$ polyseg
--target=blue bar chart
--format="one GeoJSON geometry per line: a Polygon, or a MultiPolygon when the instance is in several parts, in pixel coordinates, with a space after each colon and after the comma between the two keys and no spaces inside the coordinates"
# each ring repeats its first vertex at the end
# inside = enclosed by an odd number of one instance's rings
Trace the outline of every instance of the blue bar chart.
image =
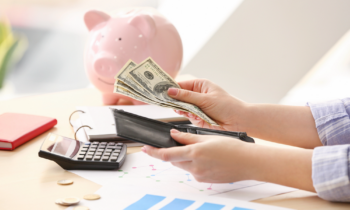
{"type": "Polygon", "coordinates": [[[180,199],[177,198],[175,199],[171,202],[162,208],[160,209],[163,210],[172,210],[177,209],[181,210],[186,208],[194,203],[195,201],[180,199]]]}
{"type": "MultiPolygon", "coordinates": [[[[166,197],[157,195],[146,194],[140,199],[130,205],[123,210],[147,210],[151,208],[157,204],[163,201],[166,197]]],[[[197,201],[183,199],[175,198],[168,203],[164,204],[165,205],[159,209],[161,210],[183,210],[189,207],[197,201]]],[[[225,205],[206,202],[203,203],[203,204],[199,206],[196,210],[220,210],[225,207],[225,205]]],[[[235,207],[231,210],[252,210],[254,209],[250,209],[238,207],[235,207]]]]}
{"type": "Polygon", "coordinates": [[[132,204],[126,208],[124,209],[127,210],[146,210],[150,208],[156,204],[162,201],[162,200],[166,198],[163,196],[152,195],[146,194],[146,195],[136,202],[132,204]]]}
{"type": "Polygon", "coordinates": [[[205,203],[198,208],[196,209],[199,210],[219,210],[223,208],[224,206],[225,205],[210,203],[205,203]]]}

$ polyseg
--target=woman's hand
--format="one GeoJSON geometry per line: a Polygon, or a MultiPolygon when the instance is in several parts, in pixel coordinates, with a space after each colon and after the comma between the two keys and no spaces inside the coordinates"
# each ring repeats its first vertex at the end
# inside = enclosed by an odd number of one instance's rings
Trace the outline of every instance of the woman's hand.
{"type": "Polygon", "coordinates": [[[251,148],[256,145],[231,138],[219,136],[205,135],[196,135],[188,133],[183,133],[173,129],[171,132],[171,136],[180,143],[188,145],[179,147],[167,148],[158,149],[150,146],[146,146],[142,148],[142,151],[156,158],[171,162],[173,165],[183,169],[191,173],[197,181],[201,182],[218,183],[226,183],[248,179],[253,179],[252,175],[254,168],[249,157],[252,151],[251,148]]]}
{"type": "Polygon", "coordinates": [[[194,125],[206,128],[245,132],[250,136],[285,144],[306,148],[313,148],[317,146],[322,146],[316,128],[315,121],[312,115],[310,108],[306,106],[291,106],[268,104],[250,104],[233,97],[217,85],[205,79],[198,79],[180,82],[179,83],[182,89],[168,88],[168,95],[173,98],[182,101],[196,105],[206,114],[222,127],[212,126],[193,114],[181,111],[175,111],[188,118],[194,125]]]}
{"type": "Polygon", "coordinates": [[[218,129],[232,131],[243,131],[242,129],[241,123],[244,122],[244,118],[246,103],[229,95],[227,92],[217,85],[207,80],[203,79],[196,79],[187,81],[179,82],[179,86],[183,89],[171,88],[168,91],[168,95],[173,98],[181,101],[193,104],[197,106],[206,114],[210,117],[222,127],[211,126],[207,123],[197,116],[191,113],[175,110],[175,112],[188,118],[195,125],[201,127],[213,129],[218,129]]]}
{"type": "Polygon", "coordinates": [[[197,181],[211,183],[227,183],[245,180],[255,180],[274,183],[315,192],[311,179],[312,165],[311,161],[313,150],[299,149],[294,149],[275,147],[271,147],[244,142],[233,138],[209,135],[199,135],[187,133],[183,133],[176,130],[171,130],[171,135],[176,141],[186,145],[182,146],[169,148],[156,148],[149,146],[143,146],[142,151],[154,157],[162,160],[171,162],[173,165],[183,169],[191,173],[197,181]]]}

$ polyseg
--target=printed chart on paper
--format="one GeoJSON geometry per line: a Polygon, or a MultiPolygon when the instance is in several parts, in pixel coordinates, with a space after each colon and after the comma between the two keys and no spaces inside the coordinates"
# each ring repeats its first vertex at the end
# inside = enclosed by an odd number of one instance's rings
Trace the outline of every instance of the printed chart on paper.
{"type": "Polygon", "coordinates": [[[236,199],[248,201],[283,193],[294,191],[296,189],[279,185],[251,180],[223,184],[203,183],[197,182],[191,174],[172,165],[171,163],[162,161],[151,157],[141,152],[128,155],[126,161],[120,170],[112,171],[71,171],[71,172],[102,185],[117,184],[144,187],[163,190],[170,190],[174,192],[190,193],[194,193],[199,195],[216,196],[236,199]]]}
{"type": "MultiPolygon", "coordinates": [[[[119,184],[112,184],[103,186],[95,193],[101,195],[101,199],[92,201],[82,199],[79,205],[86,206],[90,209],[117,210],[185,210],[287,210],[289,209],[274,206],[270,206],[256,203],[233,199],[223,198],[211,196],[204,196],[193,194],[175,192],[153,189],[131,186],[127,186],[119,184]]],[[[73,205],[65,210],[74,210],[73,205]]]]}

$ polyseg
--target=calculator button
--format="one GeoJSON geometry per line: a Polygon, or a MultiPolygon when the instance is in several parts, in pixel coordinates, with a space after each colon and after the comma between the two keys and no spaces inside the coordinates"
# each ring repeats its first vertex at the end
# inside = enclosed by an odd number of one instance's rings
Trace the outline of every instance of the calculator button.
{"type": "Polygon", "coordinates": [[[102,149],[106,148],[106,146],[100,145],[99,148],[102,149]]]}
{"type": "Polygon", "coordinates": [[[107,147],[107,149],[114,149],[112,150],[117,149],[121,149],[121,147],[113,146],[115,147],[107,147]]]}
{"type": "Polygon", "coordinates": [[[83,148],[89,148],[89,145],[84,145],[83,148]]]}
{"type": "Polygon", "coordinates": [[[79,154],[78,159],[84,159],[84,155],[80,155],[79,154]]]}
{"type": "Polygon", "coordinates": [[[112,153],[107,153],[107,152],[103,154],[106,156],[112,155],[110,154],[112,153]]]}
{"type": "Polygon", "coordinates": [[[97,149],[97,152],[103,152],[105,150],[103,149],[97,149]]]}
{"type": "Polygon", "coordinates": [[[90,148],[97,148],[97,145],[91,145],[90,148]]]}
{"type": "Polygon", "coordinates": [[[93,155],[95,153],[93,152],[88,152],[87,155],[93,155]]]}
{"type": "Polygon", "coordinates": [[[101,156],[96,156],[95,155],[94,160],[100,160],[101,158],[101,156]]]}
{"type": "Polygon", "coordinates": [[[107,144],[110,145],[112,146],[116,144],[114,142],[110,142],[110,143],[107,144]]]}
{"type": "Polygon", "coordinates": [[[102,155],[102,152],[96,152],[95,156],[96,155],[102,155]]]}
{"type": "Polygon", "coordinates": [[[87,151],[89,149],[87,148],[82,148],[81,151],[87,151]]]}
{"type": "Polygon", "coordinates": [[[85,155],[87,153],[85,152],[80,152],[79,155],[85,155]]]}
{"type": "Polygon", "coordinates": [[[123,148],[121,146],[117,146],[116,149],[121,150],[123,148]]]}
{"type": "Polygon", "coordinates": [[[89,155],[87,156],[86,157],[87,160],[92,160],[93,156],[89,155]]]}
{"type": "Polygon", "coordinates": [[[92,144],[96,145],[100,143],[96,141],[92,143],[92,144]]]}
{"type": "Polygon", "coordinates": [[[106,145],[108,143],[106,142],[101,142],[100,145],[106,145]]]}
{"type": "Polygon", "coordinates": [[[117,146],[122,146],[124,144],[122,143],[117,143],[117,146]]]}
{"type": "Polygon", "coordinates": [[[110,156],[103,156],[102,159],[104,161],[108,161],[109,157],[110,156]]]}
{"type": "Polygon", "coordinates": [[[117,157],[113,157],[109,160],[114,161],[118,160],[117,159],[117,157]]]}
{"type": "Polygon", "coordinates": [[[120,153],[122,151],[120,150],[114,150],[114,152],[116,152],[120,153]]]}
{"type": "Polygon", "coordinates": [[[119,153],[112,153],[112,157],[116,157],[119,156],[119,153]]]}
{"type": "Polygon", "coordinates": [[[90,142],[86,142],[86,143],[83,144],[85,145],[90,145],[91,143],[90,142]]]}
{"type": "Polygon", "coordinates": [[[112,152],[112,150],[111,149],[107,149],[104,151],[108,152],[112,152]]]}
{"type": "Polygon", "coordinates": [[[93,148],[91,148],[90,147],[89,152],[95,152],[97,150],[93,148]]]}

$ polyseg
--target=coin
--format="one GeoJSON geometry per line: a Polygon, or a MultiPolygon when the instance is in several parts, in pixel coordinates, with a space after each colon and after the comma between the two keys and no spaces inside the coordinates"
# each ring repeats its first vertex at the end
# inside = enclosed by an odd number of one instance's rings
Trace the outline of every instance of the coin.
{"type": "Polygon", "coordinates": [[[79,203],[80,199],[76,197],[66,197],[68,198],[63,198],[62,201],[63,204],[69,205],[73,205],[79,203]]]}
{"type": "Polygon", "coordinates": [[[67,180],[63,179],[65,180],[59,180],[57,183],[60,185],[69,185],[73,183],[73,181],[71,180],[67,180]]]}
{"type": "Polygon", "coordinates": [[[74,210],[89,210],[89,208],[85,206],[78,206],[73,209],[74,210]]]}
{"type": "Polygon", "coordinates": [[[96,200],[101,198],[100,195],[96,194],[87,194],[86,196],[85,194],[83,198],[86,200],[96,200]]]}
{"type": "Polygon", "coordinates": [[[62,203],[62,199],[60,198],[58,199],[56,199],[55,202],[56,204],[61,205],[67,206],[67,204],[62,203]]]}

